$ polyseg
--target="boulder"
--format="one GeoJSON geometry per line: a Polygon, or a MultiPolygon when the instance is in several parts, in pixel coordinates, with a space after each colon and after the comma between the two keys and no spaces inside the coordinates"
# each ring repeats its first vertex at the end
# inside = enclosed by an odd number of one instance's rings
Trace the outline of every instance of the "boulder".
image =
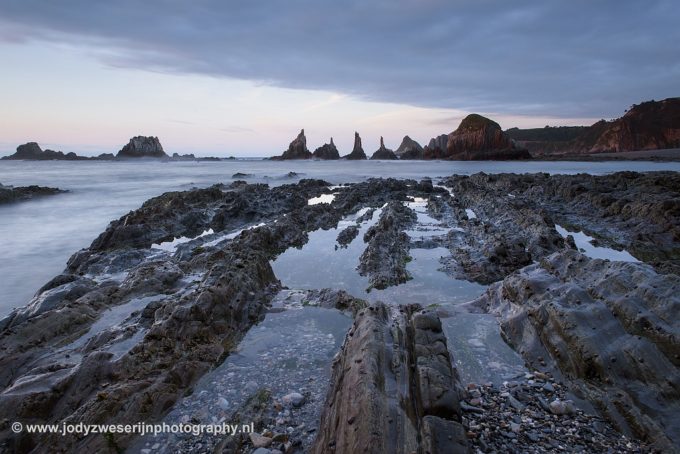
{"type": "Polygon", "coordinates": [[[373,160],[393,160],[398,159],[393,151],[385,147],[383,137],[380,137],[380,149],[376,150],[370,159],[373,160]]]}
{"type": "Polygon", "coordinates": [[[327,160],[335,160],[340,158],[339,153],[333,141],[332,136],[329,144],[325,144],[317,149],[312,153],[312,157],[316,159],[327,160]]]}
{"type": "Polygon", "coordinates": [[[344,159],[353,160],[363,160],[368,159],[362,147],[361,139],[358,133],[359,132],[355,132],[355,137],[354,144],[352,152],[344,157],[344,159]]]}
{"type": "Polygon", "coordinates": [[[137,136],[130,139],[129,143],[122,148],[118,153],[116,157],[119,158],[168,158],[158,138],[150,136],[137,136]]]}

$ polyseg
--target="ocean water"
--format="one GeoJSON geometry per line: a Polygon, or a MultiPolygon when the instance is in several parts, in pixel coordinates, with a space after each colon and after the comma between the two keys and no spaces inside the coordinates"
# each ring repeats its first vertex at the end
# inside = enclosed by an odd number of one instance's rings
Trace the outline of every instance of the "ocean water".
{"type": "Polygon", "coordinates": [[[295,182],[302,178],[321,178],[333,184],[361,181],[371,177],[421,178],[426,177],[436,178],[456,174],[515,172],[582,173],[602,174],[624,170],[650,171],[657,170],[680,170],[680,163],[634,162],[456,162],[434,161],[291,161],[236,160],[216,162],[60,162],[0,161],[0,183],[13,186],[34,185],[57,187],[70,192],[19,203],[0,206],[0,318],[13,308],[27,304],[38,288],[63,270],[68,259],[74,252],[89,245],[106,227],[109,222],[140,206],[148,198],[167,192],[234,181],[233,174],[240,172],[250,176],[240,178],[251,182],[266,183],[272,186],[295,182]]]}

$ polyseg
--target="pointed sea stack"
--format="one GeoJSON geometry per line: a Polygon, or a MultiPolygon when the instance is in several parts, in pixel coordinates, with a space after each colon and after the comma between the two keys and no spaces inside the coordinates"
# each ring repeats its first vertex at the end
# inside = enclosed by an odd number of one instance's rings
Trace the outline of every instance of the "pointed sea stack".
{"type": "Polygon", "coordinates": [[[398,148],[394,153],[399,159],[408,160],[414,160],[423,159],[423,148],[416,141],[412,139],[407,135],[403,139],[401,144],[398,148]]]}
{"type": "Polygon", "coordinates": [[[361,139],[358,133],[359,132],[355,132],[355,136],[354,145],[352,152],[344,157],[344,159],[353,160],[363,160],[368,159],[362,147],[361,139]]]}
{"type": "Polygon", "coordinates": [[[306,141],[306,137],[304,133],[304,129],[303,128],[296,138],[290,143],[288,148],[281,156],[272,158],[274,160],[288,160],[309,159],[312,157],[312,153],[307,149],[306,141]]]}
{"type": "Polygon", "coordinates": [[[385,147],[383,138],[381,135],[380,142],[380,148],[376,151],[374,153],[370,159],[373,160],[394,160],[398,159],[394,152],[392,150],[385,147]]]}
{"type": "Polygon", "coordinates": [[[335,160],[340,159],[339,153],[333,141],[332,136],[329,144],[325,144],[317,149],[312,153],[312,157],[316,159],[327,160],[335,160]]]}
{"type": "Polygon", "coordinates": [[[168,158],[168,155],[164,151],[162,145],[157,137],[149,136],[137,136],[130,139],[129,143],[120,150],[116,156],[116,158],[121,158],[125,159],[130,158],[168,158]]]}
{"type": "Polygon", "coordinates": [[[448,135],[446,159],[457,160],[502,160],[531,159],[530,155],[526,149],[518,148],[515,144],[496,122],[477,114],[471,114],[464,118],[459,127],[452,133],[448,135]]]}

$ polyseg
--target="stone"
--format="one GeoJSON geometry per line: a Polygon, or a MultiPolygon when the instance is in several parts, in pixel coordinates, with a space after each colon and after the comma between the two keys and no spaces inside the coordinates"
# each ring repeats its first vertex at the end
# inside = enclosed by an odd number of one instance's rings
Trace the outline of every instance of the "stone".
{"type": "Polygon", "coordinates": [[[279,157],[276,159],[283,160],[311,159],[312,154],[307,148],[306,137],[304,133],[304,129],[302,129],[298,135],[289,145],[288,149],[279,157]]]}
{"type": "Polygon", "coordinates": [[[272,438],[261,435],[257,433],[250,433],[249,436],[251,442],[255,448],[266,448],[272,444],[272,438]]]}
{"type": "Polygon", "coordinates": [[[334,143],[332,136],[329,143],[324,145],[318,148],[312,153],[312,157],[316,159],[327,160],[335,160],[340,159],[339,152],[334,143]]]}
{"type": "Polygon", "coordinates": [[[372,155],[371,160],[394,160],[398,159],[393,151],[385,147],[383,137],[380,137],[380,148],[372,155]]]}
{"type": "Polygon", "coordinates": [[[305,397],[301,394],[297,392],[293,392],[283,396],[282,401],[286,404],[291,405],[294,407],[299,407],[303,405],[305,401],[305,397]]]}
{"type": "Polygon", "coordinates": [[[423,147],[407,135],[402,139],[401,145],[393,152],[400,159],[407,160],[412,160],[423,159],[423,147]]]}
{"type": "Polygon", "coordinates": [[[527,150],[519,148],[502,130],[496,122],[477,114],[471,114],[464,118],[458,128],[448,136],[445,158],[455,160],[496,160],[529,159],[532,157],[527,150]]]}

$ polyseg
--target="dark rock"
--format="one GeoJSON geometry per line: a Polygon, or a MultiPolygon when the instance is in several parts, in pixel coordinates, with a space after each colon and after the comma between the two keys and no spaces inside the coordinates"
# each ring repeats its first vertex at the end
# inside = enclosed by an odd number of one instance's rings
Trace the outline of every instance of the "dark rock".
{"type": "Polygon", "coordinates": [[[405,159],[414,160],[423,159],[423,148],[416,141],[412,139],[407,135],[403,139],[400,145],[394,153],[400,159],[405,159]]]}
{"type": "Polygon", "coordinates": [[[12,155],[3,157],[0,159],[9,160],[85,160],[91,158],[81,157],[72,152],[65,154],[60,151],[49,150],[49,149],[43,151],[36,142],[30,142],[25,144],[24,144],[17,147],[17,151],[12,155]]]}
{"type": "Polygon", "coordinates": [[[339,153],[333,141],[332,137],[329,144],[325,144],[317,149],[312,153],[312,157],[317,159],[328,160],[333,160],[340,159],[339,153]]]}
{"type": "Polygon", "coordinates": [[[433,454],[447,452],[468,453],[465,432],[461,424],[461,412],[458,402],[462,388],[452,367],[440,321],[435,314],[422,312],[415,306],[402,311],[379,304],[358,312],[354,325],[345,341],[341,353],[333,365],[331,385],[321,419],[318,436],[312,449],[314,453],[351,452],[392,453],[429,452],[433,454]]]}
{"type": "Polygon", "coordinates": [[[430,139],[429,143],[424,147],[423,152],[423,159],[442,159],[446,157],[447,153],[447,149],[448,135],[443,134],[434,138],[430,139]]]}
{"type": "Polygon", "coordinates": [[[502,130],[498,124],[489,119],[477,114],[471,114],[463,119],[459,127],[448,136],[446,158],[456,160],[479,160],[528,159],[532,157],[525,149],[518,148],[513,142],[502,130]]]}
{"type": "Polygon", "coordinates": [[[398,159],[394,152],[391,150],[386,148],[384,144],[383,137],[380,137],[380,148],[372,155],[371,160],[393,160],[398,159]]]}
{"type": "Polygon", "coordinates": [[[359,136],[358,132],[355,132],[355,136],[353,149],[351,153],[343,157],[343,159],[354,160],[363,160],[368,159],[362,147],[361,140],[360,136],[359,136]]]}
{"type": "Polygon", "coordinates": [[[276,159],[281,160],[286,160],[309,159],[312,157],[312,153],[307,149],[305,133],[303,128],[298,136],[290,143],[288,148],[281,156],[276,159]]]}
{"type": "Polygon", "coordinates": [[[158,138],[150,136],[137,136],[130,139],[129,143],[120,150],[116,156],[118,158],[168,158],[158,138]]]}
{"type": "Polygon", "coordinates": [[[0,183],[0,204],[2,204],[29,200],[33,198],[49,195],[53,195],[66,192],[68,192],[57,188],[35,186],[35,185],[23,187],[4,186],[0,183]]]}

